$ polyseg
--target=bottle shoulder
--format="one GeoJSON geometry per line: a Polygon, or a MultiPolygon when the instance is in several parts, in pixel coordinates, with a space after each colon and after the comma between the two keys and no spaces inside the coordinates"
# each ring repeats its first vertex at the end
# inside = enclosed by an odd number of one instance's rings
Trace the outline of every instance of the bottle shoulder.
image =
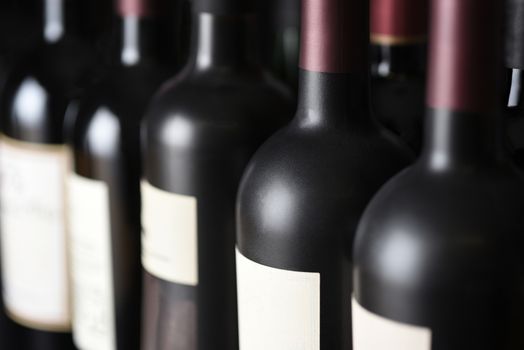
{"type": "Polygon", "coordinates": [[[521,176],[508,167],[488,168],[473,170],[464,169],[443,173],[437,173],[417,164],[402,172],[386,184],[373,199],[365,211],[358,228],[354,249],[354,263],[360,272],[383,280],[406,285],[421,286],[424,282],[439,288],[455,276],[484,276],[503,260],[501,256],[514,254],[513,249],[522,243],[519,237],[524,227],[522,199],[524,188],[521,176]]]}
{"type": "Polygon", "coordinates": [[[247,112],[251,112],[255,114],[260,110],[265,111],[276,111],[286,109],[290,114],[295,105],[289,93],[263,75],[255,74],[238,74],[226,71],[195,72],[187,68],[166,82],[158,92],[153,100],[152,117],[161,118],[173,111],[187,111],[202,117],[208,116],[214,119],[221,114],[227,115],[231,117],[242,116],[247,112]],[[226,113],[221,113],[222,109],[226,113]]]}
{"type": "Polygon", "coordinates": [[[206,77],[192,77],[182,73],[164,84],[152,100],[145,116],[144,125],[149,140],[158,144],[162,144],[166,147],[193,147],[199,144],[206,145],[229,144],[233,145],[239,142],[250,142],[249,138],[255,137],[259,143],[292,117],[293,105],[291,99],[261,82],[252,82],[221,79],[206,79],[206,77]],[[191,138],[183,137],[191,134],[191,138]]]}
{"type": "MultiPolygon", "coordinates": [[[[305,179],[300,185],[307,191],[310,180],[312,189],[322,185],[326,187],[338,184],[351,187],[353,183],[361,183],[363,178],[368,178],[368,183],[383,182],[411,163],[412,159],[410,153],[404,148],[393,143],[386,135],[375,129],[366,129],[358,130],[350,128],[306,127],[300,126],[296,120],[267,140],[257,152],[250,163],[252,169],[246,177],[246,182],[253,181],[271,181],[268,176],[295,179],[305,179]],[[326,177],[333,177],[332,181],[325,181],[326,177]]],[[[320,194],[325,191],[319,187],[320,194]]]]}
{"type": "Polygon", "coordinates": [[[345,252],[349,250],[359,218],[369,200],[388,179],[409,164],[410,158],[401,152],[396,152],[389,142],[376,132],[352,133],[342,129],[321,128],[317,130],[305,130],[292,124],[269,139],[257,152],[246,169],[240,188],[237,203],[239,248],[249,256],[263,260],[267,256],[280,257],[285,260],[287,250],[295,252],[289,242],[300,242],[301,248],[312,254],[324,254],[333,248],[333,242],[345,252]],[[325,246],[326,242],[331,242],[331,248],[325,246]]]}

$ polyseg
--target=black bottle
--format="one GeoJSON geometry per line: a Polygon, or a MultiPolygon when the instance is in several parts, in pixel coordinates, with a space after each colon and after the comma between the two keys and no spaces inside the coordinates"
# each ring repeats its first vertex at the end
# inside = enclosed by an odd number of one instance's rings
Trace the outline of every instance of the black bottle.
{"type": "Polygon", "coordinates": [[[372,108],[378,120],[401,137],[419,154],[422,142],[426,70],[426,55],[428,4],[428,0],[371,0],[371,42],[372,108]]]}
{"type": "Polygon", "coordinates": [[[286,350],[298,349],[346,350],[351,348],[351,309],[348,297],[351,293],[351,259],[346,248],[352,241],[358,221],[366,205],[382,184],[411,162],[412,156],[408,149],[372,119],[369,106],[368,49],[368,0],[304,0],[302,12],[302,44],[298,111],[292,123],[270,138],[256,154],[245,172],[240,189],[237,206],[237,273],[240,344],[241,350],[260,349],[286,350]]]}
{"type": "MultiPolygon", "coordinates": [[[[11,318],[24,326],[24,344],[30,349],[43,349],[48,350],[74,349],[71,336],[68,270],[65,206],[65,178],[67,167],[67,154],[64,144],[63,128],[65,115],[70,101],[80,96],[85,86],[91,79],[96,60],[94,45],[97,36],[85,26],[95,19],[85,16],[93,7],[102,6],[100,1],[56,0],[47,0],[41,3],[40,13],[43,17],[42,45],[34,51],[18,59],[8,78],[2,97],[2,109],[1,122],[2,128],[0,162],[2,181],[0,185],[3,292],[5,306],[11,318]]],[[[98,17],[104,17],[104,13],[98,13],[98,17]]]]}
{"type": "Polygon", "coordinates": [[[423,350],[494,349],[521,349],[523,344],[516,344],[515,335],[522,336],[522,285],[523,280],[522,249],[524,182],[502,150],[502,122],[499,111],[500,81],[502,16],[503,2],[496,0],[434,0],[431,12],[433,16],[430,38],[430,56],[427,102],[425,142],[423,152],[417,163],[386,184],[369,205],[358,228],[354,253],[354,279],[353,322],[354,350],[384,349],[423,350]]]}
{"type": "Polygon", "coordinates": [[[239,180],[248,160],[262,142],[289,118],[292,112],[288,93],[268,76],[259,63],[256,48],[256,25],[252,2],[243,0],[198,0],[193,2],[193,32],[190,59],[183,71],[164,86],[152,101],[143,125],[144,165],[144,176],[142,188],[143,264],[145,270],[144,293],[143,350],[161,350],[168,349],[231,350],[237,348],[237,323],[234,244],[235,217],[234,206],[239,180]]]}
{"type": "Polygon", "coordinates": [[[73,171],[69,178],[69,213],[73,292],[73,332],[75,343],[79,349],[102,349],[131,350],[140,348],[140,324],[142,292],[140,201],[140,123],[150,99],[159,86],[174,71],[170,66],[161,65],[161,61],[175,62],[175,57],[163,57],[165,45],[177,39],[168,39],[170,32],[162,31],[162,17],[155,1],[149,0],[130,1],[120,0],[114,2],[118,15],[115,35],[118,39],[112,63],[108,73],[101,81],[89,89],[78,105],[78,114],[71,138],[74,162],[73,171]]]}

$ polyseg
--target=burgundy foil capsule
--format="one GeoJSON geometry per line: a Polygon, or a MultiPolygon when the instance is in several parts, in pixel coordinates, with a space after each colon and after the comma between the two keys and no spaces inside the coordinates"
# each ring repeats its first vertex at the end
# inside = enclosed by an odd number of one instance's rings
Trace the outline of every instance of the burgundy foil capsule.
{"type": "Polygon", "coordinates": [[[368,14],[368,1],[358,0],[302,0],[302,14],[303,18],[300,68],[310,71],[332,73],[360,72],[367,69],[367,48],[369,43],[368,16],[361,16],[362,12],[368,14]],[[340,43],[350,43],[348,45],[340,43]]]}
{"type": "Polygon", "coordinates": [[[501,33],[491,30],[492,26],[486,26],[485,23],[496,21],[501,24],[502,12],[502,4],[497,1],[463,0],[433,0],[431,11],[433,17],[430,38],[430,54],[427,102],[429,108],[468,112],[481,112],[492,111],[497,107],[498,89],[498,69],[501,65],[502,40],[501,33]],[[495,47],[500,45],[500,50],[485,50],[484,47],[495,47]],[[480,56],[475,53],[484,52],[480,56]]]}
{"type": "Polygon", "coordinates": [[[428,0],[371,0],[371,38],[372,42],[380,44],[408,44],[425,41],[427,36],[428,24],[428,0]]]}
{"type": "Polygon", "coordinates": [[[146,17],[152,15],[154,11],[154,4],[155,0],[117,0],[117,12],[122,16],[127,16],[146,17]]]}

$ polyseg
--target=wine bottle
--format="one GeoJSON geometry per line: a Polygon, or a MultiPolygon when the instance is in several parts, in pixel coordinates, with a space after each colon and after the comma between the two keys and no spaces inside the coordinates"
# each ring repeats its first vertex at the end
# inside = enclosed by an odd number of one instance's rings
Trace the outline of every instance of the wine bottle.
{"type": "Polygon", "coordinates": [[[144,291],[143,350],[161,350],[168,349],[230,350],[238,348],[235,273],[235,200],[239,181],[246,164],[259,145],[291,116],[290,94],[263,69],[256,51],[256,27],[253,0],[195,0],[193,4],[193,33],[189,60],[182,72],[166,84],[154,98],[148,111],[143,125],[144,149],[144,178],[142,183],[143,265],[145,269],[144,291]]]}
{"type": "Polygon", "coordinates": [[[10,74],[2,98],[0,171],[2,179],[0,183],[0,211],[3,295],[6,309],[10,317],[25,327],[24,337],[29,349],[74,349],[70,331],[71,327],[68,280],[68,259],[66,251],[66,232],[65,177],[68,166],[67,155],[62,131],[65,112],[70,100],[79,96],[90,77],[89,71],[96,61],[79,20],[85,9],[98,2],[90,0],[47,0],[42,3],[43,29],[42,33],[43,43],[36,51],[21,58],[10,74]]]}
{"type": "Polygon", "coordinates": [[[433,0],[427,101],[425,142],[422,154],[415,164],[386,184],[368,206],[358,228],[354,252],[354,274],[353,323],[354,350],[400,349],[405,350],[520,349],[516,336],[522,334],[522,248],[524,183],[501,146],[502,124],[499,107],[501,88],[500,80],[503,2],[496,0],[433,0]]]}
{"type": "Polygon", "coordinates": [[[418,153],[421,147],[424,110],[425,85],[428,0],[371,0],[371,41],[372,107],[379,121],[400,136],[418,153]]]}
{"type": "Polygon", "coordinates": [[[298,82],[299,35],[300,31],[300,0],[257,0],[259,15],[260,13],[259,26],[259,33],[263,57],[267,65],[271,67],[273,71],[279,78],[285,82],[296,91],[298,82]]]}
{"type": "Polygon", "coordinates": [[[302,7],[302,20],[299,106],[295,117],[289,125],[269,139],[256,154],[246,170],[239,192],[237,208],[237,272],[240,350],[269,349],[278,350],[301,349],[346,350],[351,348],[351,311],[348,297],[351,293],[351,258],[346,247],[352,242],[358,220],[367,203],[383,183],[410,163],[412,156],[407,147],[383,129],[371,118],[368,88],[369,4],[368,0],[304,0],[302,7]]]}
{"type": "Polygon", "coordinates": [[[115,2],[117,11],[117,48],[109,73],[97,84],[89,89],[80,101],[72,138],[73,170],[69,177],[70,239],[72,266],[73,297],[73,337],[78,348],[85,350],[131,350],[140,348],[140,330],[142,287],[140,207],[140,122],[150,99],[158,87],[172,72],[172,68],[161,64],[165,33],[161,31],[159,8],[154,0],[119,0],[115,2]]]}
{"type": "Polygon", "coordinates": [[[524,0],[506,0],[506,19],[507,17],[505,32],[506,37],[505,66],[508,78],[503,102],[505,113],[507,120],[507,136],[506,141],[514,160],[520,168],[524,168],[524,144],[522,136],[524,132],[524,43],[524,0]]]}

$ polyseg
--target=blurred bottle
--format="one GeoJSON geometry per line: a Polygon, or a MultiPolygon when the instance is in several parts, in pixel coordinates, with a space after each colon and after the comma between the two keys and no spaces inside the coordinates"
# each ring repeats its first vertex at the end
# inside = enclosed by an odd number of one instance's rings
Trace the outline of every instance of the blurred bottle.
{"type": "Polygon", "coordinates": [[[68,166],[68,159],[63,136],[64,117],[70,101],[80,97],[85,87],[93,80],[98,57],[96,44],[108,26],[107,0],[45,0],[38,3],[38,13],[41,18],[41,45],[33,51],[18,59],[9,75],[2,97],[0,170],[2,179],[0,185],[3,291],[5,306],[11,318],[24,327],[24,346],[17,347],[42,350],[74,349],[71,336],[67,243],[65,223],[65,177],[68,166]]]}
{"type": "Polygon", "coordinates": [[[69,213],[73,291],[73,329],[75,344],[82,350],[138,350],[140,346],[140,328],[142,269],[141,265],[140,180],[141,175],[139,134],[140,122],[151,97],[163,81],[173,73],[178,55],[165,49],[180,40],[173,37],[174,31],[166,29],[165,23],[174,22],[172,13],[164,8],[166,1],[146,0],[116,0],[115,5],[118,18],[114,35],[116,44],[112,50],[110,69],[101,81],[89,89],[80,102],[71,140],[74,160],[73,171],[69,178],[69,213]]]}

